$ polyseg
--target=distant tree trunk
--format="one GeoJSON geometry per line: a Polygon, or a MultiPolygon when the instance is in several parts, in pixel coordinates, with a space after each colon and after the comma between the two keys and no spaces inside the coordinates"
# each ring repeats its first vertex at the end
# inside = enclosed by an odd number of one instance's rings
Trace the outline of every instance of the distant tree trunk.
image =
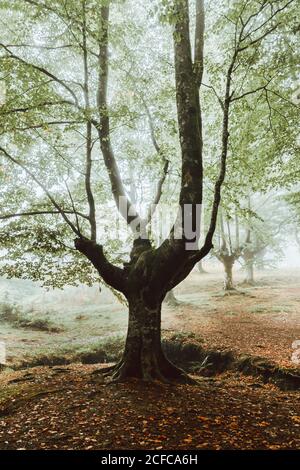
{"type": "Polygon", "coordinates": [[[199,261],[197,265],[199,273],[202,274],[206,274],[207,272],[203,267],[202,261],[203,260],[199,261]]]}
{"type": "Polygon", "coordinates": [[[120,362],[115,366],[107,370],[110,376],[113,372],[112,380],[122,380],[130,378],[136,378],[148,381],[156,380],[165,381],[177,380],[187,382],[187,376],[182,370],[178,368],[167,359],[161,347],[161,303],[159,302],[151,306],[147,304],[141,295],[135,295],[129,301],[129,314],[128,329],[124,353],[120,362]]]}
{"type": "Polygon", "coordinates": [[[245,267],[246,267],[246,274],[245,283],[249,284],[253,284],[254,282],[254,269],[253,260],[248,260],[245,267]]]}
{"type": "Polygon", "coordinates": [[[233,260],[231,256],[227,256],[227,257],[222,259],[222,262],[224,266],[225,273],[224,286],[224,290],[226,291],[235,290],[233,283],[233,276],[232,271],[234,263],[234,258],[233,260]]]}
{"type": "Polygon", "coordinates": [[[179,302],[176,297],[174,293],[173,288],[172,290],[168,291],[164,299],[164,301],[167,305],[172,306],[174,307],[179,305],[179,302]]]}
{"type": "Polygon", "coordinates": [[[299,249],[300,251],[300,238],[298,230],[298,228],[296,225],[295,230],[295,239],[299,249]]]}
{"type": "Polygon", "coordinates": [[[247,248],[244,250],[243,257],[245,263],[244,266],[246,272],[246,276],[244,282],[248,284],[253,284],[254,282],[254,260],[261,255],[262,251],[258,249],[255,250],[247,248]]]}

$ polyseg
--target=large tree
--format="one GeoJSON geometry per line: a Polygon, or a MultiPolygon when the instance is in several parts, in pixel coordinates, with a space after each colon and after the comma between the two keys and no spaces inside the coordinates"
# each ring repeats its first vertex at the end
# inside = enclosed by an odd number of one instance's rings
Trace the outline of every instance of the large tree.
{"type": "MultiPolygon", "coordinates": [[[[171,110],[175,94],[181,164],[181,180],[178,200],[180,209],[195,229],[199,208],[203,202],[204,174],[209,144],[204,145],[203,97],[205,1],[170,0],[158,2],[152,18],[145,11],[145,4],[137,1],[115,2],[107,0],[55,1],[17,0],[0,2],[4,16],[9,9],[9,23],[13,31],[8,28],[1,41],[2,80],[6,82],[7,100],[1,111],[2,139],[0,149],[5,166],[13,165],[18,184],[27,188],[28,200],[40,200],[42,191],[47,199],[31,209],[27,203],[17,204],[14,214],[4,214],[5,220],[12,216],[60,217],[69,236],[73,234],[75,250],[88,260],[102,279],[127,299],[129,307],[128,330],[124,354],[120,362],[108,371],[116,381],[136,377],[148,380],[188,380],[187,376],[166,358],[161,346],[161,305],[166,294],[186,277],[195,265],[211,250],[226,169],[230,132],[230,110],[248,96],[271,87],[269,79],[261,78],[256,84],[249,68],[249,60],[262,46],[264,56],[268,55],[267,41],[271,46],[291,28],[284,16],[291,15],[295,0],[253,2],[235,1],[226,6],[219,4],[221,20],[227,19],[226,28],[220,33],[220,21],[214,21],[214,13],[210,14],[207,33],[210,69],[214,57],[219,79],[218,90],[210,85],[217,97],[214,118],[220,125],[214,144],[218,149],[219,158],[209,222],[202,246],[198,249],[199,229],[191,237],[186,228],[186,218],[178,216],[167,238],[157,247],[152,243],[147,230],[153,214],[151,208],[144,217],[131,199],[123,177],[127,170],[126,145],[136,143],[139,155],[147,150],[143,144],[143,129],[130,136],[114,129],[130,120],[141,122],[139,114],[141,106],[150,124],[150,137],[162,164],[162,168],[153,202],[159,202],[169,163],[157,142],[147,99],[158,98],[161,87],[154,61],[150,59],[149,43],[161,54],[161,43],[170,51],[166,31],[157,19],[172,26],[174,54],[175,93],[166,93],[171,110]],[[99,193],[99,174],[105,169],[110,185],[111,193],[124,220],[133,232],[133,241],[128,260],[122,264],[113,261],[104,249],[97,211],[104,195],[99,193]],[[147,55],[141,60],[140,67],[151,66],[153,86],[146,98],[139,93],[127,93],[117,84],[131,81],[132,70],[123,71],[128,55],[123,54],[126,48],[134,48],[138,58],[141,51],[136,46],[144,34],[148,41],[147,55]],[[144,19],[141,31],[131,19],[130,28],[123,28],[125,9],[144,19]],[[190,4],[196,4],[190,25],[190,4]],[[218,53],[211,43],[218,36],[218,53]],[[38,188],[33,193],[30,181],[38,188]],[[145,25],[148,20],[151,26],[148,32],[145,25]],[[186,249],[192,241],[194,249],[186,249]]],[[[132,66],[138,83],[141,72],[133,61],[132,66]]],[[[41,230],[38,237],[47,238],[47,231],[41,230]]],[[[51,237],[56,224],[52,222],[51,237]]],[[[160,109],[160,119],[166,117],[160,109]]],[[[35,237],[34,226],[30,236],[35,237]]]]}

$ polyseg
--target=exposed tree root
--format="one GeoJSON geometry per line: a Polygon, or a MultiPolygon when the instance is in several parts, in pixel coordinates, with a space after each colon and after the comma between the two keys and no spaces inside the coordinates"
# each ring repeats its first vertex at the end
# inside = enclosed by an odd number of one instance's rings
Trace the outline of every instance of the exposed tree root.
{"type": "Polygon", "coordinates": [[[119,362],[111,366],[104,367],[100,369],[97,369],[92,372],[92,375],[101,375],[105,376],[113,373],[118,366],[123,362],[121,361],[119,361],[119,362]]]}
{"type": "Polygon", "coordinates": [[[125,382],[131,379],[138,379],[144,382],[160,382],[170,384],[178,383],[185,384],[197,384],[198,382],[190,377],[190,376],[181,369],[173,364],[161,353],[158,355],[154,354],[144,362],[143,360],[137,365],[128,360],[123,359],[115,365],[99,369],[93,372],[93,375],[99,374],[100,375],[107,379],[107,383],[125,382]]]}
{"type": "Polygon", "coordinates": [[[231,286],[232,287],[224,286],[224,291],[227,292],[233,292],[237,290],[235,287],[231,286]]]}

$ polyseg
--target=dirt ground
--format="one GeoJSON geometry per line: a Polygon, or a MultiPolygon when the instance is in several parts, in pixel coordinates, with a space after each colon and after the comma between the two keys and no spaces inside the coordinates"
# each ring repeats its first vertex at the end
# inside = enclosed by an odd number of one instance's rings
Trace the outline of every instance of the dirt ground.
{"type": "Polygon", "coordinates": [[[209,348],[228,349],[240,353],[262,356],[275,361],[279,364],[285,366],[295,366],[292,361],[293,350],[292,345],[295,341],[300,340],[300,270],[284,270],[280,271],[257,273],[255,286],[246,286],[242,284],[243,274],[238,271],[235,276],[237,291],[225,296],[221,289],[222,285],[222,273],[207,274],[201,275],[195,271],[176,289],[176,294],[183,303],[176,309],[166,308],[163,326],[167,329],[180,329],[184,331],[190,331],[200,335],[203,339],[204,345],[209,348]],[[173,317],[175,314],[175,323],[173,317]]]}
{"type": "Polygon", "coordinates": [[[75,365],[61,368],[35,368],[26,373],[22,371],[1,377],[1,386],[6,392],[6,398],[2,397],[0,404],[0,449],[192,449],[298,449],[300,444],[300,405],[298,392],[281,392],[275,386],[262,384],[253,378],[227,373],[213,379],[201,378],[197,386],[130,383],[105,385],[91,374],[96,366],[75,365]]]}

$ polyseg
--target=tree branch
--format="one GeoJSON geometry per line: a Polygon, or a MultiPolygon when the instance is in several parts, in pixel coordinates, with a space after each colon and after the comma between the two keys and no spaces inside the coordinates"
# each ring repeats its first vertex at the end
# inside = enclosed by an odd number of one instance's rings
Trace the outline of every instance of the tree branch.
{"type": "MultiPolygon", "coordinates": [[[[48,210],[36,211],[32,210],[34,211],[18,212],[20,213],[8,214],[0,215],[0,220],[6,220],[12,218],[31,216],[46,215],[59,215],[62,213],[61,212],[57,210],[58,211],[48,210]]],[[[72,210],[67,210],[63,209],[64,214],[75,214],[83,218],[88,220],[88,216],[80,212],[72,210]]]]}
{"type": "Polygon", "coordinates": [[[65,83],[65,81],[59,78],[52,73],[46,69],[44,67],[33,64],[27,61],[19,56],[15,55],[9,48],[2,43],[0,43],[0,47],[1,47],[8,53],[8,57],[17,61],[28,67],[38,71],[50,78],[65,89],[72,97],[74,99],[74,103],[79,109],[79,103],[76,95],[72,89],[65,83]]]}
{"type": "Polygon", "coordinates": [[[77,229],[80,234],[80,235],[82,239],[82,235],[80,227],[79,220],[77,214],[77,212],[75,206],[74,200],[71,192],[67,183],[67,181],[65,181],[66,188],[70,199],[73,210],[75,215],[76,225],[77,229]]]}
{"type": "Polygon", "coordinates": [[[248,92],[243,93],[243,94],[236,97],[233,97],[231,100],[231,102],[237,101],[242,99],[249,95],[254,94],[260,91],[265,90],[272,80],[274,78],[271,78],[267,83],[253,90],[249,90],[248,92]]]}
{"type": "Polygon", "coordinates": [[[239,47],[238,51],[240,52],[244,51],[259,42],[260,42],[273,32],[279,27],[280,23],[278,23],[266,31],[260,36],[247,44],[245,46],[239,47]]]}
{"type": "Polygon", "coordinates": [[[15,126],[11,132],[18,130],[19,131],[23,131],[47,128],[48,126],[57,125],[63,125],[78,124],[84,122],[78,121],[46,121],[46,122],[38,124],[30,125],[31,126],[21,127],[15,126]]]}
{"type": "Polygon", "coordinates": [[[195,74],[197,86],[200,87],[202,83],[204,68],[204,42],[205,20],[205,15],[204,0],[196,0],[196,17],[195,40],[195,46],[194,69],[195,74]]]}
{"type": "MultiPolygon", "coordinates": [[[[279,8],[272,13],[265,21],[256,28],[255,29],[248,32],[242,39],[242,41],[243,41],[249,37],[250,35],[254,34],[262,28],[271,21],[276,16],[281,12],[285,10],[290,4],[294,2],[294,0],[289,0],[283,7],[279,8]]],[[[265,7],[270,6],[270,2],[263,2],[260,9],[259,10],[255,16],[262,12],[265,7]]],[[[250,22],[248,20],[245,26],[250,22]]],[[[250,17],[250,18],[254,15],[251,15],[250,17]]]]}
{"type": "Polygon", "coordinates": [[[163,172],[158,182],[157,187],[156,194],[153,200],[148,209],[146,219],[146,225],[149,224],[155,212],[157,206],[161,198],[163,185],[167,176],[169,167],[169,160],[165,158],[161,151],[161,148],[156,138],[153,120],[148,106],[143,96],[140,94],[141,99],[147,115],[150,129],[151,139],[154,147],[158,155],[161,156],[164,162],[163,172]]]}
{"type": "Polygon", "coordinates": [[[75,248],[88,258],[106,283],[115,289],[121,292],[126,295],[127,291],[127,279],[124,270],[116,266],[109,262],[105,255],[103,250],[103,246],[95,243],[96,242],[81,238],[75,239],[75,248]]]}
{"type": "Polygon", "coordinates": [[[37,179],[37,178],[22,162],[15,158],[7,152],[4,148],[0,147],[0,152],[1,152],[11,161],[23,169],[37,184],[44,192],[47,196],[51,202],[58,211],[69,226],[77,236],[81,236],[80,231],[79,233],[77,229],[67,216],[63,209],[62,209],[49,192],[44,184],[37,179]]]}
{"type": "Polygon", "coordinates": [[[157,205],[158,205],[162,195],[162,190],[166,177],[168,173],[169,164],[169,160],[165,160],[164,169],[163,167],[163,172],[158,182],[156,193],[155,197],[154,197],[153,201],[148,210],[146,220],[146,224],[147,226],[150,222],[155,212],[157,205]]]}
{"type": "Polygon", "coordinates": [[[175,62],[175,69],[176,91],[178,122],[182,159],[182,174],[180,200],[180,205],[189,204],[202,204],[203,172],[202,152],[203,148],[202,133],[202,119],[200,105],[199,91],[193,68],[191,53],[191,48],[189,26],[189,19],[188,0],[175,0],[175,12],[176,18],[174,36],[175,62]]]}
{"type": "MultiPolygon", "coordinates": [[[[238,55],[238,49],[236,49],[234,53],[229,67],[227,73],[226,86],[224,102],[223,118],[222,133],[222,149],[220,165],[220,169],[219,176],[215,184],[213,204],[211,215],[210,225],[205,239],[204,248],[206,245],[212,247],[212,241],[216,226],[218,211],[221,199],[221,190],[223,183],[225,179],[227,158],[228,151],[229,133],[229,115],[231,99],[231,91],[232,75],[233,71],[238,55]]],[[[199,255],[201,255],[201,249],[199,255]]]]}
{"type": "Polygon", "coordinates": [[[15,113],[25,113],[29,111],[38,109],[43,108],[49,106],[56,106],[66,104],[73,104],[73,102],[66,100],[63,100],[59,101],[50,101],[30,106],[20,108],[16,108],[5,111],[0,110],[0,115],[9,115],[15,113]]]}
{"type": "MultiPolygon", "coordinates": [[[[92,161],[92,124],[90,120],[86,124],[86,163],[85,182],[85,186],[89,208],[89,220],[91,228],[91,240],[96,242],[97,234],[96,213],[94,196],[92,190],[91,183],[92,161]]],[[[86,6],[86,0],[84,0],[82,5],[83,11],[83,25],[82,29],[83,43],[83,55],[84,77],[84,87],[85,109],[86,113],[88,113],[90,108],[89,87],[88,57],[87,50],[86,23],[86,14],[85,10],[86,6]]]]}
{"type": "Polygon", "coordinates": [[[109,6],[101,6],[101,17],[102,37],[99,46],[99,73],[97,101],[100,119],[100,125],[96,125],[100,141],[101,150],[103,155],[105,165],[110,179],[112,192],[118,209],[121,214],[128,224],[135,221],[137,230],[142,226],[141,220],[134,206],[127,196],[120,174],[119,170],[111,144],[110,133],[110,122],[107,99],[108,77],[108,33],[109,11],[109,6]],[[120,204],[121,198],[124,204],[120,204]]]}
{"type": "Polygon", "coordinates": [[[203,86],[207,88],[212,90],[218,100],[219,103],[223,111],[224,111],[224,104],[222,100],[218,94],[215,88],[211,85],[209,85],[202,83],[202,87],[203,86]]]}

